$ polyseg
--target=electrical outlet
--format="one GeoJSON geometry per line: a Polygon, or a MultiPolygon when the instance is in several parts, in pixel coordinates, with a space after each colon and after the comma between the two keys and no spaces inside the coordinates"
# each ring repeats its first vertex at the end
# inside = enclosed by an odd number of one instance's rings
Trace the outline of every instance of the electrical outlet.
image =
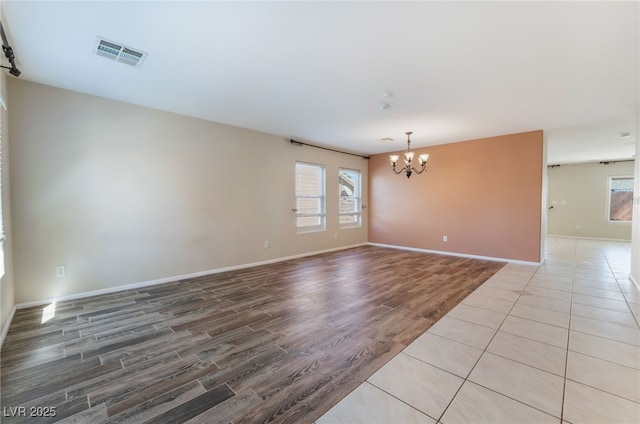
{"type": "Polygon", "coordinates": [[[269,248],[269,241],[264,241],[264,247],[265,249],[269,248]]]}
{"type": "Polygon", "coordinates": [[[447,242],[448,241],[448,237],[447,235],[443,235],[442,240],[443,242],[447,242]]]}
{"type": "Polygon", "coordinates": [[[58,265],[60,266],[56,266],[55,270],[57,279],[58,278],[65,277],[66,275],[66,269],[64,265],[58,265]]]}

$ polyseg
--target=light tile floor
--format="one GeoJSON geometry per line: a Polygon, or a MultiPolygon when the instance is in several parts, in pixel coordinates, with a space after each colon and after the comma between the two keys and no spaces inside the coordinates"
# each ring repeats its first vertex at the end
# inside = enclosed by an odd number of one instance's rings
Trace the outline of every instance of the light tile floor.
{"type": "Polygon", "coordinates": [[[572,423],[640,423],[640,291],[629,279],[630,243],[549,237],[547,247],[547,258],[540,267],[508,264],[404,350],[319,419],[316,423],[572,423]]]}

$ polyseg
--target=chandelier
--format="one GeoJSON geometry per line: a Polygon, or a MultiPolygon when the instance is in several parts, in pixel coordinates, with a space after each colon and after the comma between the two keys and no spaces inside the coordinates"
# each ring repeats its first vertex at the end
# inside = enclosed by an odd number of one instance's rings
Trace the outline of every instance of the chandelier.
{"type": "Polygon", "coordinates": [[[399,159],[399,155],[390,155],[389,157],[392,167],[394,174],[399,174],[404,173],[408,179],[413,173],[420,174],[426,170],[426,165],[429,155],[427,154],[422,154],[418,156],[418,160],[420,168],[419,170],[412,166],[415,153],[410,150],[410,136],[413,132],[406,132],[407,138],[407,150],[404,154],[404,163],[405,165],[398,170],[396,168],[397,163],[399,159]]]}

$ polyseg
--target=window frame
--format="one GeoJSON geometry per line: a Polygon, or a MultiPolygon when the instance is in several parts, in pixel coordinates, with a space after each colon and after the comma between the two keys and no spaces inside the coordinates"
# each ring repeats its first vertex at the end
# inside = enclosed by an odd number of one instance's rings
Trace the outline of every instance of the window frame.
{"type": "Polygon", "coordinates": [[[326,168],[324,165],[296,160],[294,170],[294,176],[295,212],[296,220],[295,224],[297,233],[305,233],[326,231],[326,168]],[[314,167],[321,170],[320,184],[321,194],[319,195],[298,195],[298,165],[314,167]],[[316,199],[316,198],[320,200],[320,212],[314,213],[300,213],[299,208],[300,203],[298,199],[316,199]],[[299,225],[299,218],[304,218],[306,217],[315,217],[320,218],[320,224],[316,225],[299,225]]]}
{"type": "Polygon", "coordinates": [[[606,222],[610,224],[630,225],[632,223],[632,219],[627,221],[619,220],[611,220],[611,207],[612,195],[613,191],[612,188],[612,184],[615,179],[626,179],[631,180],[632,190],[632,208],[633,206],[633,198],[636,194],[634,191],[635,186],[634,175],[608,175],[607,193],[606,214],[606,222]]]}
{"type": "Polygon", "coordinates": [[[339,228],[358,228],[362,227],[362,171],[358,169],[340,167],[338,173],[338,220],[339,228]],[[358,180],[356,184],[357,188],[357,194],[355,191],[353,195],[347,196],[343,196],[340,190],[340,179],[341,181],[340,173],[344,171],[357,173],[358,180]],[[342,199],[354,199],[356,204],[355,211],[341,212],[340,207],[342,199]],[[356,216],[356,222],[341,223],[341,218],[345,216],[356,216]]]}

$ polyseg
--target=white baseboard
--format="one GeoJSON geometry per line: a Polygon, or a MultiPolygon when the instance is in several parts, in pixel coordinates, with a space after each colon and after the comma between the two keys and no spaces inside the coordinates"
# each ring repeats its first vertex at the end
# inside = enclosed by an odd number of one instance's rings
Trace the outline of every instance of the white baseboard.
{"type": "Polygon", "coordinates": [[[546,237],[564,238],[575,239],[587,240],[604,241],[620,242],[627,243],[631,243],[631,239],[622,239],[608,238],[604,238],[580,236],[557,235],[548,234],[546,237]]]}
{"type": "Polygon", "coordinates": [[[98,290],[67,295],[53,298],[38,300],[17,304],[13,310],[49,304],[56,302],[66,301],[107,294],[128,290],[132,290],[181,280],[194,278],[210,274],[214,274],[280,262],[288,260],[348,249],[365,245],[368,243],[358,244],[305,253],[262,261],[232,266],[203,271],[182,275],[129,284],[116,286],[98,290]]]}
{"type": "Polygon", "coordinates": [[[1,349],[7,334],[16,311],[17,307],[18,306],[14,305],[6,321],[3,326],[2,331],[0,335],[0,349],[1,349]]]}
{"type": "Polygon", "coordinates": [[[444,251],[441,251],[426,249],[403,246],[374,243],[368,242],[369,245],[412,251],[437,254],[441,255],[461,257],[495,261],[506,262],[514,264],[525,265],[537,266],[541,265],[541,262],[534,262],[510,259],[505,258],[491,257],[444,251]]]}
{"type": "Polygon", "coordinates": [[[637,281],[632,274],[629,274],[629,278],[638,288],[640,291],[640,282],[637,281]]]}

